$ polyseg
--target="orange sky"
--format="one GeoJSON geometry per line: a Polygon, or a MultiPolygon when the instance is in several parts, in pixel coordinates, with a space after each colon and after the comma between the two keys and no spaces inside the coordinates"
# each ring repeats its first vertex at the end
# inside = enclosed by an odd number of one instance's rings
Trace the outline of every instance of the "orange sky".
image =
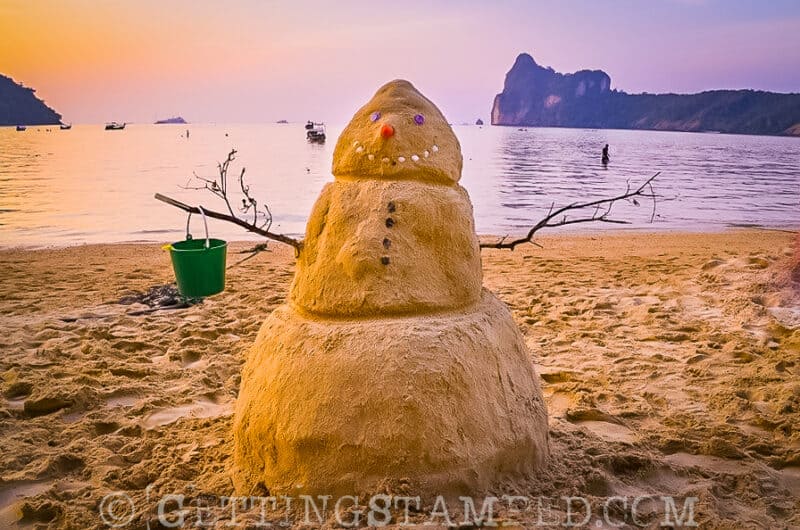
{"type": "Polygon", "coordinates": [[[233,29],[216,26],[198,10],[178,9],[144,11],[135,7],[137,2],[71,1],[11,1],[0,3],[0,71],[38,90],[38,94],[60,110],[88,103],[102,107],[129,106],[136,93],[160,92],[178,101],[185,91],[182,87],[185,83],[199,83],[216,68],[225,68],[234,73],[241,61],[230,51],[234,46],[247,44],[233,29]],[[159,86],[174,87],[171,94],[158,90],[159,86]],[[198,34],[210,35],[208,40],[196,38],[198,34]],[[217,46],[222,41],[229,43],[226,47],[217,46]]]}
{"type": "Polygon", "coordinates": [[[222,2],[205,0],[0,0],[0,72],[32,87],[69,122],[150,121],[179,113],[191,121],[255,121],[320,119],[342,121],[382,83],[396,77],[407,77],[442,107],[452,121],[486,119],[494,94],[502,89],[503,77],[519,52],[528,51],[540,63],[564,71],[595,67],[611,74],[613,86],[633,92],[689,92],[715,88],[753,88],[800,92],[800,1],[776,0],[768,3],[751,0],[607,0],[557,0],[489,2],[445,0],[433,2],[371,0],[269,2],[253,0],[222,2]]]}

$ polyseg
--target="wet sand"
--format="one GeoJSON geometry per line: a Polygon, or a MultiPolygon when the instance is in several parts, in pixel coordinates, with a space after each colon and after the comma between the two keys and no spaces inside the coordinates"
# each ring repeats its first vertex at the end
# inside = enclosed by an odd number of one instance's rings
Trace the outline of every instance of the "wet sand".
{"type": "MultiPolygon", "coordinates": [[[[527,245],[514,251],[483,251],[484,284],[508,304],[523,331],[542,382],[550,417],[552,459],[546,472],[523,483],[500,484],[490,493],[553,497],[576,494],[596,500],[614,496],[666,495],[699,497],[694,516],[701,528],[800,528],[800,295],[792,289],[788,271],[794,235],[775,231],[738,230],[714,234],[614,234],[541,237],[542,249],[527,245]]],[[[48,250],[0,250],[0,376],[0,528],[24,525],[59,528],[106,528],[99,512],[103,496],[124,490],[140,509],[126,528],[156,527],[151,501],[168,493],[233,495],[227,471],[231,456],[231,416],[245,352],[267,314],[284,300],[293,274],[293,250],[277,245],[240,263],[251,244],[238,242],[230,247],[227,291],[188,308],[156,311],[124,297],[173,281],[168,256],[156,245],[101,245],[48,250]]],[[[639,515],[647,527],[664,518],[656,511],[639,515]]]]}

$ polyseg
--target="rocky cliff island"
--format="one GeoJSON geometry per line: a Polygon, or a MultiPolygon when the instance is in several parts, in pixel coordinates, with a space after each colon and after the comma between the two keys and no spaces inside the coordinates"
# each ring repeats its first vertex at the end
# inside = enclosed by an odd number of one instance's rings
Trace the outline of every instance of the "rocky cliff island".
{"type": "Polygon", "coordinates": [[[9,77],[0,74],[0,126],[17,125],[56,125],[60,123],[61,115],[49,107],[40,99],[35,96],[35,89],[23,86],[9,77]]]}
{"type": "Polygon", "coordinates": [[[636,129],[800,136],[800,94],[784,94],[750,90],[716,90],[687,95],[673,94],[631,94],[611,89],[611,77],[601,70],[583,70],[569,74],[563,74],[537,64],[529,54],[523,53],[518,56],[513,66],[506,76],[503,91],[495,97],[491,118],[492,125],[636,129]]]}
{"type": "Polygon", "coordinates": [[[187,124],[187,123],[184,118],[183,118],[179,116],[175,116],[177,117],[173,117],[165,119],[158,120],[154,123],[156,124],[187,124]]]}

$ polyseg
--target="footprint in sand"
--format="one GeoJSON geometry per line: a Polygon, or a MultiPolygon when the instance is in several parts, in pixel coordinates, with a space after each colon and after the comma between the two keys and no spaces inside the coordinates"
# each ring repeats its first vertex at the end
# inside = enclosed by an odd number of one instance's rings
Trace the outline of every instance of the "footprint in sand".
{"type": "Polygon", "coordinates": [[[764,269],[768,268],[770,264],[769,260],[762,257],[756,256],[752,256],[747,259],[747,263],[750,269],[764,269]]]}
{"type": "Polygon", "coordinates": [[[723,259],[714,258],[702,265],[701,269],[704,271],[710,270],[718,267],[726,263],[723,259]]]}
{"type": "Polygon", "coordinates": [[[133,353],[141,351],[145,351],[153,347],[149,343],[142,341],[124,338],[111,343],[111,347],[118,352],[133,353]]]}
{"type": "Polygon", "coordinates": [[[110,434],[118,430],[122,426],[115,422],[110,422],[100,421],[94,423],[94,427],[95,433],[99,436],[110,434]]]}
{"type": "Polygon", "coordinates": [[[787,467],[779,471],[781,481],[786,488],[794,494],[792,495],[800,496],[800,466],[793,466],[791,467],[787,467]]]}
{"type": "Polygon", "coordinates": [[[190,350],[182,352],[181,356],[181,360],[183,368],[200,368],[204,367],[207,363],[202,359],[202,353],[198,351],[194,350],[190,350]]]}
{"type": "Polygon", "coordinates": [[[36,496],[49,490],[53,486],[53,481],[15,481],[6,484],[0,488],[0,527],[5,528],[15,528],[20,518],[20,505],[24,499],[36,496]]]}
{"type": "MultiPolygon", "coordinates": [[[[537,370],[539,370],[540,377],[546,382],[550,384],[554,384],[573,381],[580,377],[579,372],[560,367],[536,365],[537,370]]],[[[564,345],[570,344],[567,341],[564,345]]]]}
{"type": "Polygon", "coordinates": [[[583,427],[587,429],[592,433],[605,441],[622,443],[633,444],[634,440],[633,432],[628,428],[618,424],[601,421],[587,420],[589,421],[579,421],[573,422],[574,425],[583,427]]]}
{"type": "Polygon", "coordinates": [[[606,441],[629,444],[634,444],[634,434],[631,429],[622,424],[622,421],[611,415],[597,409],[581,409],[577,410],[568,410],[566,414],[566,419],[575,426],[583,427],[596,436],[606,441]]]}
{"type": "Polygon", "coordinates": [[[789,330],[793,330],[800,329],[800,307],[779,307],[775,306],[773,307],[768,307],[767,310],[772,317],[777,320],[780,325],[789,330]]]}
{"type": "Polygon", "coordinates": [[[92,487],[88,483],[80,481],[64,480],[38,480],[34,481],[11,481],[0,486],[0,528],[35,527],[44,527],[35,523],[52,523],[58,515],[58,505],[47,501],[38,504],[33,503],[27,504],[27,500],[50,491],[57,498],[62,498],[66,495],[74,495],[74,493],[92,487]]]}
{"type": "Polygon", "coordinates": [[[567,392],[557,391],[549,393],[545,389],[545,398],[547,405],[549,416],[552,418],[563,418],[567,416],[567,411],[575,406],[577,402],[577,396],[572,392],[567,392]]]}
{"type": "Polygon", "coordinates": [[[142,424],[145,429],[151,430],[161,426],[172,423],[183,417],[189,417],[197,419],[203,419],[229,415],[233,413],[233,403],[229,401],[220,403],[216,399],[202,398],[199,400],[189,404],[161,409],[145,417],[142,424]]]}
{"type": "MultiPolygon", "coordinates": [[[[129,408],[139,403],[140,397],[135,394],[123,391],[116,391],[105,398],[104,405],[107,408],[129,408]]],[[[60,419],[66,423],[76,423],[85,417],[87,411],[77,411],[63,414],[60,419]]],[[[96,430],[98,434],[107,434],[115,431],[121,427],[118,425],[109,423],[106,427],[95,425],[96,430]],[[100,431],[110,430],[109,432],[102,432],[100,431]]]]}
{"type": "Polygon", "coordinates": [[[23,400],[33,392],[33,384],[26,381],[16,381],[8,386],[3,395],[10,401],[23,400]]]}
{"type": "Polygon", "coordinates": [[[140,398],[135,394],[124,392],[115,392],[105,399],[105,406],[109,408],[126,408],[134,406],[135,404],[139,402],[140,398]]]}

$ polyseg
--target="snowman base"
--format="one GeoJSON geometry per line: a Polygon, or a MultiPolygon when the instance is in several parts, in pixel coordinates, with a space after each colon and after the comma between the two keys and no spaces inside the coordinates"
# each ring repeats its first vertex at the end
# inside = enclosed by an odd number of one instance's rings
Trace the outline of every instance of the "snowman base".
{"type": "Polygon", "coordinates": [[[465,494],[486,489],[499,480],[528,475],[544,467],[548,454],[547,414],[539,385],[525,342],[505,305],[486,289],[478,302],[467,309],[406,317],[350,319],[329,319],[302,313],[285,304],[268,316],[246,361],[234,421],[234,483],[239,494],[246,495],[268,492],[272,495],[359,495],[397,491],[425,498],[465,494]]]}

